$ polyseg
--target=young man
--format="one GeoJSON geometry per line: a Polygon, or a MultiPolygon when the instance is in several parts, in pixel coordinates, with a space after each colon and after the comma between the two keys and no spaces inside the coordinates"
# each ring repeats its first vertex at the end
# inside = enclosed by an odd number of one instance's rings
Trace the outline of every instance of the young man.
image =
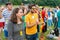
{"type": "Polygon", "coordinates": [[[38,18],[38,14],[34,12],[36,11],[34,11],[35,5],[34,7],[33,5],[31,10],[26,16],[25,23],[26,21],[26,33],[27,37],[26,35],[27,40],[37,40],[37,30],[38,18]]]}
{"type": "Polygon", "coordinates": [[[54,27],[57,27],[57,14],[59,10],[59,9],[58,5],[54,11],[54,27]]]}
{"type": "Polygon", "coordinates": [[[44,20],[46,12],[45,8],[43,6],[41,13],[43,20],[44,20]]]}
{"type": "Polygon", "coordinates": [[[6,7],[3,11],[2,14],[5,20],[5,23],[4,32],[6,40],[7,40],[8,34],[7,26],[8,22],[9,18],[10,19],[12,8],[12,4],[9,2],[6,3],[6,7]]]}

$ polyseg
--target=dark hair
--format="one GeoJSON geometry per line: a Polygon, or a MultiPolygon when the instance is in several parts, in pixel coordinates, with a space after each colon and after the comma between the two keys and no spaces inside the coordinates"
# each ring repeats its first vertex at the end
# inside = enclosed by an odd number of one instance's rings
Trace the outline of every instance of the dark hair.
{"type": "Polygon", "coordinates": [[[11,2],[8,2],[4,5],[8,6],[6,5],[12,5],[12,3],[11,2]]]}
{"type": "Polygon", "coordinates": [[[18,13],[19,9],[20,8],[16,8],[14,9],[13,9],[11,17],[11,21],[14,23],[17,23],[17,18],[16,14],[18,13]]]}
{"type": "Polygon", "coordinates": [[[44,8],[45,7],[42,7],[42,11],[44,8]]]}
{"type": "Polygon", "coordinates": [[[28,7],[30,9],[32,9],[33,6],[37,6],[34,4],[29,4],[28,7]]]}
{"type": "Polygon", "coordinates": [[[23,4],[24,6],[24,3],[21,3],[21,6],[23,4]]]}
{"type": "Polygon", "coordinates": [[[60,9],[60,5],[59,3],[59,7],[60,9]]]}

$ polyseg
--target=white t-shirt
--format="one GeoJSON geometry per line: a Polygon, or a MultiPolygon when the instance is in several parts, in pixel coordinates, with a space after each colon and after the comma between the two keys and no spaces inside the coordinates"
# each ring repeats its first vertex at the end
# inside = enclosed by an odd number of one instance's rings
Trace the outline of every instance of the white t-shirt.
{"type": "Polygon", "coordinates": [[[52,20],[52,13],[50,11],[50,16],[48,16],[48,20],[52,20]]]}
{"type": "Polygon", "coordinates": [[[5,22],[5,20],[6,19],[2,18],[1,17],[0,22],[5,22]]]}

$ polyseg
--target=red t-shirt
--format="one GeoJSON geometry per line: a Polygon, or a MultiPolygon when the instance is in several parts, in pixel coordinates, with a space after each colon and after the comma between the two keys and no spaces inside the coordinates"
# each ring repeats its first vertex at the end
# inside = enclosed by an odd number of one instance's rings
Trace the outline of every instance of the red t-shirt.
{"type": "Polygon", "coordinates": [[[0,22],[0,27],[4,27],[4,22],[0,22]]]}
{"type": "Polygon", "coordinates": [[[43,9],[41,12],[43,20],[44,20],[45,14],[46,13],[43,9]]]}

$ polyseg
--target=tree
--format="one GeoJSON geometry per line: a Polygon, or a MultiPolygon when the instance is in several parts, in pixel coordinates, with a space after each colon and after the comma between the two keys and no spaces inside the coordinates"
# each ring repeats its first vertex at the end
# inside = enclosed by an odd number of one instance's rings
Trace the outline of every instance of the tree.
{"type": "Polygon", "coordinates": [[[15,5],[20,5],[22,2],[22,0],[10,0],[10,2],[11,2],[15,5]]]}

